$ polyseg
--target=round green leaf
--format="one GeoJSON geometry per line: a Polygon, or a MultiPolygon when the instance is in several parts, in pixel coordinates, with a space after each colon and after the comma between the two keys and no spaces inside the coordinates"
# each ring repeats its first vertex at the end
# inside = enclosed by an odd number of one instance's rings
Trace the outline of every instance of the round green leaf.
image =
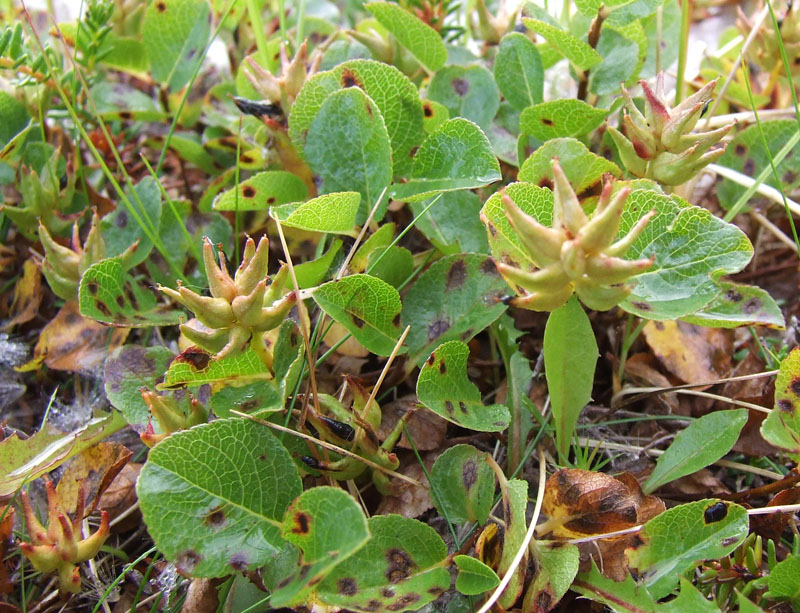
{"type": "MultiPolygon", "coordinates": [[[[328,96],[309,127],[305,149],[305,157],[312,171],[322,179],[321,193],[349,191],[358,191],[362,197],[356,222],[363,223],[383,190],[390,183],[392,176],[392,152],[389,138],[384,121],[377,106],[361,89],[353,87],[335,92],[328,96]]],[[[389,201],[385,198],[374,217],[376,221],[382,219],[389,201]]]]}
{"type": "Polygon", "coordinates": [[[469,355],[469,349],[465,343],[456,340],[443,343],[432,353],[421,369],[417,382],[416,390],[420,403],[444,418],[467,429],[492,432],[505,430],[510,420],[510,413],[504,405],[483,405],[479,389],[467,377],[467,359],[469,355]]]}
{"type": "Polygon", "coordinates": [[[764,439],[774,446],[787,451],[795,458],[800,457],[800,389],[796,382],[800,377],[800,348],[795,348],[781,362],[779,371],[775,384],[775,407],[761,425],[760,431],[764,439]]]}
{"type": "MultiPolygon", "coordinates": [[[[121,254],[138,240],[139,244],[135,252],[127,256],[126,265],[130,268],[140,263],[146,259],[153,247],[153,243],[139,222],[121,202],[116,209],[102,218],[100,226],[103,239],[105,243],[107,257],[113,257],[121,254]]],[[[157,183],[152,177],[145,177],[134,188],[136,195],[143,206],[140,207],[136,199],[128,193],[128,199],[144,223],[149,223],[153,227],[155,232],[159,233],[162,214],[161,192],[157,183]]]]}
{"type": "Polygon", "coordinates": [[[699,311],[681,318],[690,323],[711,327],[731,328],[754,325],[764,325],[776,328],[783,328],[785,323],[782,311],[773,298],[765,291],[757,287],[726,282],[720,282],[719,287],[719,293],[709,304],[699,311]]]}
{"type": "Polygon", "coordinates": [[[469,522],[477,522],[483,525],[486,521],[494,501],[495,480],[494,473],[486,460],[487,454],[470,445],[461,444],[449,448],[437,458],[431,470],[430,479],[432,498],[441,515],[454,524],[469,522]]]}
{"type": "Polygon", "coordinates": [[[242,182],[237,187],[221,193],[213,202],[213,209],[220,211],[242,211],[265,210],[272,206],[305,200],[307,196],[307,187],[300,178],[288,171],[266,171],[257,174],[242,182]]]}
{"type": "Polygon", "coordinates": [[[387,30],[392,33],[399,43],[409,50],[415,58],[432,72],[439,70],[445,63],[447,59],[447,50],[441,37],[435,30],[407,11],[395,4],[386,2],[372,2],[363,5],[387,30]]]}
{"type": "Polygon", "coordinates": [[[162,346],[143,347],[138,345],[125,345],[118,348],[104,361],[104,387],[110,403],[122,413],[129,424],[143,426],[148,423],[150,415],[149,410],[141,395],[141,388],[155,389],[156,381],[162,377],[174,355],[170,350],[162,346]]]}
{"type": "Polygon", "coordinates": [[[479,65],[463,66],[452,65],[439,70],[431,80],[427,93],[428,98],[445,106],[448,110],[450,117],[462,117],[486,128],[494,117],[499,107],[499,93],[492,74],[485,68],[479,65]]]}
{"type": "Polygon", "coordinates": [[[553,178],[552,169],[552,159],[557,158],[572,186],[576,193],[581,193],[601,180],[604,173],[609,173],[617,177],[621,177],[621,172],[615,164],[589,151],[584,144],[573,138],[560,138],[551,140],[538,149],[522,164],[518,176],[519,180],[541,185],[543,180],[547,180],[548,185],[552,185],[553,178]]]}
{"type": "Polygon", "coordinates": [[[354,234],[355,222],[361,198],[361,194],[357,192],[338,192],[317,197],[305,202],[287,204],[270,208],[270,215],[288,226],[311,231],[344,234],[354,234]]]}
{"type": "Polygon", "coordinates": [[[313,297],[322,310],[346,328],[365,348],[379,355],[387,356],[391,353],[400,334],[400,313],[402,305],[396,289],[381,279],[365,274],[348,276],[322,285],[314,292],[313,297]]]}
{"type": "Polygon", "coordinates": [[[574,99],[562,99],[534,105],[523,110],[520,119],[520,128],[522,132],[529,134],[543,141],[563,137],[576,137],[589,133],[600,125],[608,114],[606,110],[594,107],[580,100],[574,99]]]}
{"type": "Polygon", "coordinates": [[[137,492],[143,518],[158,549],[185,574],[198,577],[221,577],[237,570],[251,569],[261,566],[284,545],[279,531],[288,504],[302,492],[301,481],[290,455],[268,429],[248,420],[224,419],[173,434],[152,449],[137,481],[137,492]]]}
{"type": "Polygon", "coordinates": [[[494,65],[494,77],[500,91],[509,103],[515,108],[520,111],[531,105],[541,103],[543,98],[543,84],[544,72],[540,55],[535,45],[530,39],[520,32],[510,32],[501,39],[494,65]]]}

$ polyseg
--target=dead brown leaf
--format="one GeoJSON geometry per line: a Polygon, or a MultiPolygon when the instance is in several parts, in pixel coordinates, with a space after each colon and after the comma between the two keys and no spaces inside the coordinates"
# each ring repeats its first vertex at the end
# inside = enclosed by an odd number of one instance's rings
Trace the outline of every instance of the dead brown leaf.
{"type": "MultiPolygon", "coordinates": [[[[447,421],[430,411],[421,411],[417,410],[409,419],[406,425],[418,451],[429,451],[438,449],[444,440],[447,427],[447,421]]],[[[381,424],[377,434],[382,441],[387,437],[405,413],[417,407],[417,399],[415,395],[407,395],[383,406],[381,424]]],[[[405,433],[403,433],[396,447],[407,449],[412,448],[405,433]]]]}
{"type": "Polygon", "coordinates": [[[679,321],[649,321],[644,328],[644,335],[650,347],[669,372],[678,377],[686,383],[701,383],[727,377],[731,369],[732,335],[729,330],[697,326],[679,321]]]}
{"type": "MultiPolygon", "coordinates": [[[[376,514],[399,514],[409,518],[416,518],[434,506],[431,499],[428,480],[420,464],[415,459],[399,472],[418,481],[422,485],[417,485],[395,478],[390,479],[390,484],[394,495],[383,497],[377,509],[376,514]]],[[[438,453],[428,453],[423,458],[426,467],[430,472],[438,453]]]]}
{"type": "Polygon", "coordinates": [[[85,498],[85,516],[90,515],[95,509],[103,493],[130,458],[132,454],[128,449],[119,443],[109,442],[100,442],[84,451],[69,462],[60,480],[56,489],[61,505],[61,510],[73,516],[78,505],[79,491],[83,490],[85,498]]]}
{"type": "MultiPolygon", "coordinates": [[[[647,386],[658,387],[671,387],[672,384],[667,377],[658,370],[655,358],[648,353],[641,352],[633,355],[626,361],[625,368],[626,373],[638,382],[647,384],[647,386]]],[[[672,392],[656,395],[654,400],[665,404],[670,414],[678,413],[680,405],[676,393],[672,392]]]]}
{"type": "Polygon", "coordinates": [[[0,521],[0,594],[10,594],[14,587],[9,578],[8,569],[5,564],[5,560],[8,553],[8,546],[12,543],[13,537],[13,528],[15,511],[12,506],[4,507],[0,505],[0,517],[3,517],[0,521]]]}
{"type": "Polygon", "coordinates": [[[15,287],[13,299],[10,308],[11,319],[0,328],[7,331],[17,325],[28,322],[36,316],[42,297],[41,269],[39,264],[35,262],[32,257],[24,262],[22,275],[18,280],[15,287]]]}
{"type": "MultiPolygon", "coordinates": [[[[97,509],[107,511],[112,521],[136,503],[137,497],[135,489],[137,479],[142,467],[141,463],[126,463],[100,497],[97,509]]],[[[135,513],[120,524],[118,529],[122,532],[135,528],[141,521],[135,513]],[[126,523],[130,518],[130,524],[126,523]]]]}
{"type": "Polygon", "coordinates": [[[35,368],[35,364],[43,362],[52,369],[71,371],[90,371],[98,367],[109,353],[123,344],[130,330],[127,328],[109,327],[84,317],[80,313],[76,302],[70,301],[63,305],[55,317],[42,330],[38,341],[34,349],[34,358],[28,366],[35,368]]]}
{"type": "MultiPolygon", "coordinates": [[[[763,515],[754,515],[750,517],[750,525],[752,530],[766,539],[770,539],[778,542],[793,516],[793,513],[774,513],[763,515]]],[[[784,490],[775,495],[766,506],[792,505],[800,502],[800,486],[784,490]]]]}

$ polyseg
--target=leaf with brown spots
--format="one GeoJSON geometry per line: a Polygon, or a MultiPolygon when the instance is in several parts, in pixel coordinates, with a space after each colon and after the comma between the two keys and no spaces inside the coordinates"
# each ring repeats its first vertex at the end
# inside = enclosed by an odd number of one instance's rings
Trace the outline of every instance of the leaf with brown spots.
{"type": "Polygon", "coordinates": [[[370,518],[368,524],[371,537],[364,547],[335,568],[319,586],[317,597],[323,603],[358,612],[381,611],[410,611],[419,609],[437,598],[450,587],[450,572],[442,565],[448,552],[441,538],[431,527],[418,521],[395,515],[383,515],[370,518]]]}
{"type": "Polygon", "coordinates": [[[774,446],[787,452],[796,460],[800,459],[800,348],[794,348],[781,363],[780,368],[775,384],[775,407],[761,425],[761,435],[768,442],[774,446]]]}
{"type": "Polygon", "coordinates": [[[94,370],[101,364],[109,352],[122,345],[127,337],[130,330],[124,328],[111,329],[79,314],[77,304],[73,301],[69,301],[60,309],[56,315],[42,330],[34,350],[33,360],[22,369],[36,368],[36,364],[45,363],[49,368],[77,372],[94,370]]]}
{"type": "MultiPolygon", "coordinates": [[[[282,537],[301,550],[300,565],[289,577],[289,581],[280,583],[278,588],[272,592],[270,603],[273,608],[306,602],[315,586],[335,568],[364,546],[370,536],[366,518],[356,501],[342,489],[324,486],[307,490],[290,505],[285,514],[281,529],[282,537]]],[[[337,589],[348,595],[357,589],[357,581],[337,582],[337,589]]]]}
{"type": "Polygon", "coordinates": [[[686,322],[704,326],[727,328],[754,325],[763,325],[773,328],[782,328],[786,325],[780,308],[772,297],[765,291],[755,286],[736,284],[722,281],[719,285],[720,292],[714,300],[701,310],[682,319],[686,322]]]}
{"type": "Polygon", "coordinates": [[[183,312],[171,309],[159,303],[158,296],[147,287],[137,282],[130,273],[125,272],[120,256],[103,260],[89,267],[83,274],[79,288],[79,302],[81,314],[102,323],[117,327],[145,327],[171,325],[177,325],[186,316],[183,312]]]}
{"type": "Polygon", "coordinates": [[[501,299],[510,294],[511,290],[492,264],[490,257],[476,254],[460,254],[443,257],[422,274],[405,297],[402,315],[403,324],[412,326],[407,339],[410,357],[413,362],[420,366],[434,348],[446,341],[456,340],[467,342],[497,319],[507,308],[501,299]]]}
{"type": "Polygon", "coordinates": [[[283,205],[289,203],[305,201],[308,195],[306,186],[298,176],[290,172],[274,170],[257,173],[234,188],[222,193],[214,199],[213,208],[218,211],[257,211],[266,210],[273,206],[283,205]]]}
{"type": "Polygon", "coordinates": [[[477,521],[482,526],[486,521],[493,503],[495,485],[493,472],[486,460],[487,454],[470,445],[460,444],[448,449],[438,457],[430,473],[432,498],[441,515],[454,524],[477,521]]]}
{"type": "Polygon", "coordinates": [[[523,603],[523,611],[535,611],[545,613],[555,607],[570,587],[579,567],[580,552],[576,545],[557,541],[542,541],[534,539],[531,542],[531,552],[535,561],[536,572],[533,581],[527,589],[523,603]]]}

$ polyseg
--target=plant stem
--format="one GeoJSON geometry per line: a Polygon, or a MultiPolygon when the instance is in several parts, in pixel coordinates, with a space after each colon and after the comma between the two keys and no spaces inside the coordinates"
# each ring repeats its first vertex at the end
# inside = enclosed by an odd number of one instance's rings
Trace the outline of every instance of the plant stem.
{"type": "Polygon", "coordinates": [[[682,100],[684,91],[684,83],[688,51],[688,45],[691,10],[691,0],[681,0],[681,27],[679,45],[679,50],[676,87],[675,92],[675,106],[682,100]]]}

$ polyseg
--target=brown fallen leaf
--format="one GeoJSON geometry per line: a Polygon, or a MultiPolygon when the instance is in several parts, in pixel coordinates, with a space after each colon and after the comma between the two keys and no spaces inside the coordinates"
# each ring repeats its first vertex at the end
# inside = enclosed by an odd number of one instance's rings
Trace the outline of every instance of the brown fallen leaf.
{"type": "Polygon", "coordinates": [[[85,517],[93,513],[102,495],[132,455],[130,451],[120,443],[110,442],[99,442],[74,458],[68,463],[56,489],[62,506],[61,511],[73,516],[79,499],[79,491],[85,492],[85,517]]]}
{"type": "MultiPolygon", "coordinates": [[[[430,411],[423,411],[417,410],[409,419],[406,426],[418,451],[430,451],[438,449],[444,440],[447,428],[447,421],[430,411]]],[[[417,408],[417,400],[416,395],[407,395],[387,404],[382,407],[382,419],[378,432],[378,436],[382,441],[386,438],[406,412],[417,408]]],[[[413,448],[404,432],[396,447],[407,449],[413,448]]]]}
{"type": "MultiPolygon", "coordinates": [[[[630,356],[625,365],[625,372],[636,381],[654,387],[671,387],[672,384],[666,376],[658,371],[655,358],[651,354],[642,352],[630,356]]],[[[669,392],[655,395],[652,402],[663,402],[670,414],[676,414],[679,410],[679,401],[675,392],[669,392]]]]}
{"type": "MultiPolygon", "coordinates": [[[[136,483],[142,464],[129,462],[123,466],[121,470],[105,490],[101,496],[96,509],[107,511],[112,521],[136,503],[137,497],[135,489],[136,483]]],[[[138,514],[133,514],[115,527],[121,532],[136,528],[141,522],[138,514]]]]}
{"type": "MultiPolygon", "coordinates": [[[[428,480],[418,461],[414,457],[408,465],[398,472],[418,481],[422,485],[417,485],[395,478],[390,479],[390,484],[394,495],[383,497],[377,509],[376,514],[399,514],[409,518],[415,518],[433,507],[428,480]]],[[[430,472],[438,453],[429,453],[422,457],[426,467],[430,472]]]]}
{"type": "MultiPolygon", "coordinates": [[[[664,503],[658,497],[645,495],[635,477],[628,473],[612,476],[604,473],[574,469],[562,469],[553,474],[546,483],[542,512],[549,518],[537,527],[537,531],[541,536],[550,532],[557,538],[582,538],[627,529],[644,523],[665,510],[664,503]]],[[[589,570],[593,558],[605,576],[620,581],[627,574],[627,564],[624,554],[625,548],[631,544],[632,534],[577,544],[580,551],[580,570],[589,570]]]]}
{"type": "MultiPolygon", "coordinates": [[[[757,515],[751,516],[750,521],[751,528],[755,533],[760,535],[765,539],[769,539],[774,540],[777,544],[793,517],[793,513],[771,513],[773,514],[757,515]]],[[[775,495],[766,506],[792,505],[800,502],[800,486],[784,490],[775,495]]]]}
{"type": "Polygon", "coordinates": [[[195,578],[192,579],[188,589],[184,603],[181,609],[182,613],[213,613],[217,611],[219,606],[219,594],[218,587],[220,579],[195,578]]]}
{"type": "Polygon", "coordinates": [[[123,344],[130,330],[129,328],[109,327],[82,316],[76,302],[70,301],[64,304],[55,317],[42,330],[38,341],[35,347],[33,360],[20,369],[29,370],[36,369],[42,362],[52,369],[71,371],[91,371],[98,367],[109,353],[123,344]]]}
{"type": "Polygon", "coordinates": [[[13,298],[10,308],[11,319],[4,324],[0,329],[8,330],[17,325],[28,322],[35,317],[42,299],[41,267],[31,257],[24,262],[23,273],[16,284],[13,298]]]}
{"type": "Polygon", "coordinates": [[[669,371],[686,383],[701,383],[727,377],[731,370],[732,334],[730,330],[697,326],[679,321],[649,321],[645,326],[643,332],[648,344],[659,359],[669,371]]]}

